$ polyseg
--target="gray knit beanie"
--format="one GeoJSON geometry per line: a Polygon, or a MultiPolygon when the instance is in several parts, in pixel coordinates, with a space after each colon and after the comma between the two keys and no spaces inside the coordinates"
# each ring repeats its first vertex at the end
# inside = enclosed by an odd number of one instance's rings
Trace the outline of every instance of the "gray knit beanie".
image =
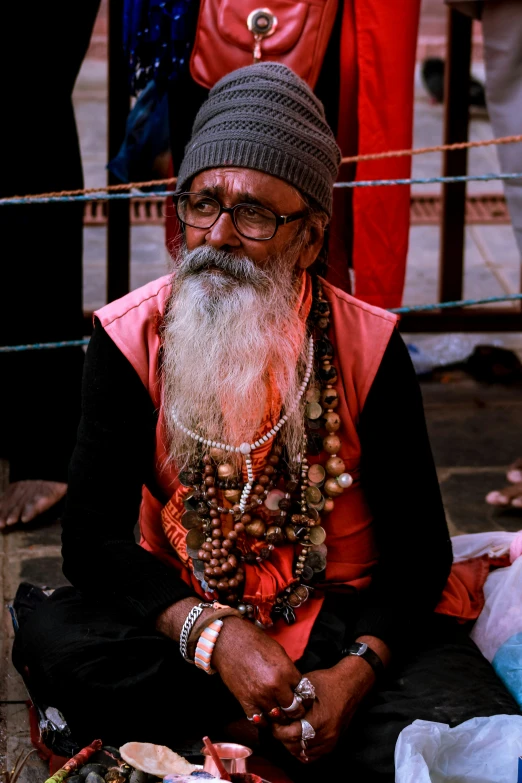
{"type": "Polygon", "coordinates": [[[285,65],[273,62],[263,62],[238,69],[222,78],[210,91],[207,99],[198,112],[178,175],[177,193],[187,190],[193,177],[202,170],[227,166],[256,169],[283,179],[314,200],[330,215],[332,211],[333,184],[336,179],[341,156],[333,134],[326,121],[323,106],[306,83],[285,65]]]}

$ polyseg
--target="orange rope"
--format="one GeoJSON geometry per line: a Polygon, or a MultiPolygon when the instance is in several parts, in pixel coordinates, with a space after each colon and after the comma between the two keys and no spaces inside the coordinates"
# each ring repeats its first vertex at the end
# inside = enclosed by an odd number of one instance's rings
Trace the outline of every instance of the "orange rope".
{"type": "Polygon", "coordinates": [[[398,150],[379,153],[359,155],[355,156],[342,158],[342,163],[352,163],[365,161],[397,157],[412,156],[427,153],[446,151],[506,144],[522,142],[522,135],[516,135],[481,141],[472,141],[428,147],[405,150],[398,150]]]}
{"type": "MultiPolygon", "coordinates": [[[[522,142],[522,135],[518,135],[480,141],[475,141],[404,150],[397,150],[379,153],[360,155],[342,158],[342,164],[398,157],[411,156],[428,153],[507,144],[522,142]]],[[[101,192],[113,192],[126,191],[133,188],[140,189],[160,185],[164,186],[175,185],[177,178],[172,178],[118,184],[86,189],[70,190],[37,194],[27,194],[23,196],[13,196],[2,200],[6,202],[26,198],[32,195],[36,198],[51,198],[84,195],[101,192]]]]}
{"type": "Polygon", "coordinates": [[[146,187],[161,185],[175,184],[177,180],[174,176],[173,178],[146,181],[142,182],[137,182],[125,183],[114,185],[102,186],[95,188],[59,191],[57,192],[50,192],[39,194],[27,194],[24,196],[13,196],[2,200],[5,202],[22,198],[30,198],[32,195],[35,198],[51,198],[84,195],[102,192],[114,192],[125,191],[134,188],[140,189],[146,187]]]}

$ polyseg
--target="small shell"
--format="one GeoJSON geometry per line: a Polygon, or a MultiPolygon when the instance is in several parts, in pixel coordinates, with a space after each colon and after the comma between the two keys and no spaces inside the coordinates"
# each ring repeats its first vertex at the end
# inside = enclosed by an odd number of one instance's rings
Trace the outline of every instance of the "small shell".
{"type": "Polygon", "coordinates": [[[78,774],[85,778],[92,772],[104,777],[108,770],[108,766],[104,764],[91,762],[86,764],[78,770],[78,774]]]}
{"type": "Polygon", "coordinates": [[[95,772],[90,772],[85,779],[85,783],[105,783],[104,778],[102,776],[95,772]]]}
{"type": "Polygon", "coordinates": [[[171,773],[178,774],[191,774],[196,768],[181,756],[166,747],[148,743],[130,742],[124,745],[120,748],[120,752],[124,760],[136,768],[159,777],[163,777],[171,773]]]}

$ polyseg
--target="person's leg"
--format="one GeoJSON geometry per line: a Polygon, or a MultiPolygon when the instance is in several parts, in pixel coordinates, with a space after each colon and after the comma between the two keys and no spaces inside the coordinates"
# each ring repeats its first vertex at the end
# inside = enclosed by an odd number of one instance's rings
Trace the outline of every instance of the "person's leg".
{"type": "MultiPolygon", "coordinates": [[[[495,137],[501,137],[520,134],[522,110],[522,6],[518,0],[496,0],[484,3],[482,19],[486,73],[486,93],[488,110],[495,137]]],[[[504,183],[504,188],[516,241],[522,259],[522,179],[504,183]]],[[[522,476],[511,478],[508,472],[508,478],[514,485],[498,490],[491,491],[485,498],[488,503],[493,505],[522,507],[522,476]]],[[[497,146],[497,151],[502,171],[506,173],[522,173],[522,143],[497,146]]],[[[509,471],[519,470],[515,463],[509,471]]]]}
{"type": "MultiPolygon", "coordinates": [[[[91,35],[99,0],[88,0],[78,6],[59,0],[49,5],[30,0],[28,4],[9,3],[2,11],[0,29],[0,65],[11,75],[1,96],[6,120],[0,129],[0,195],[7,196],[83,188],[80,151],[72,101],[72,90],[91,35]]],[[[3,248],[1,282],[0,345],[75,339],[83,336],[82,293],[82,257],[83,205],[64,203],[0,208],[0,230],[3,248]]],[[[64,483],[80,411],[80,396],[83,353],[81,349],[7,354],[0,356],[2,425],[0,450],[11,462],[11,481],[41,479],[64,483]]],[[[28,485],[18,488],[11,486],[0,502],[0,519],[15,507],[13,492],[27,494],[28,485]]]]}
{"type": "MultiPolygon", "coordinates": [[[[522,110],[522,6],[518,0],[496,0],[484,3],[482,19],[486,73],[486,92],[488,112],[495,136],[500,137],[520,134],[522,110]]],[[[504,183],[513,228],[521,256],[522,256],[522,179],[504,183]]],[[[522,172],[522,144],[499,145],[497,149],[502,171],[517,173],[522,172]]]]}
{"type": "Polygon", "coordinates": [[[100,735],[106,744],[118,745],[133,740],[167,745],[174,749],[183,749],[190,740],[196,740],[218,727],[220,738],[227,723],[243,714],[241,709],[217,676],[209,676],[183,660],[178,645],[156,632],[149,624],[140,626],[126,616],[125,609],[85,598],[72,588],[63,588],[39,606],[22,626],[15,640],[13,659],[18,671],[26,673],[34,696],[59,709],[67,721],[77,742],[88,742],[100,735]]]}
{"type": "Polygon", "coordinates": [[[511,483],[500,490],[494,490],[489,492],[486,496],[486,502],[491,505],[506,506],[511,506],[518,508],[522,508],[522,458],[518,458],[508,469],[507,474],[507,479],[511,483]]]}
{"type": "Polygon", "coordinates": [[[367,783],[394,783],[394,752],[397,739],[401,731],[417,719],[444,723],[453,727],[471,718],[505,714],[521,714],[518,706],[469,636],[467,627],[460,625],[451,618],[437,616],[434,621],[421,646],[415,651],[408,651],[409,643],[406,639],[398,658],[387,673],[386,678],[365,705],[352,729],[347,736],[356,770],[367,783]]]}

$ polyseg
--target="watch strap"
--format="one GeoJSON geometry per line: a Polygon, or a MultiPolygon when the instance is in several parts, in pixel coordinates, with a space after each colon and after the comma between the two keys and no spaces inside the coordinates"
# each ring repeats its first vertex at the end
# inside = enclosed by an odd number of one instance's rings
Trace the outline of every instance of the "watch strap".
{"type": "Polygon", "coordinates": [[[366,643],[355,642],[342,652],[343,657],[350,656],[354,656],[362,658],[371,666],[377,678],[380,678],[384,672],[384,666],[381,659],[378,654],[373,651],[366,643]]]}

